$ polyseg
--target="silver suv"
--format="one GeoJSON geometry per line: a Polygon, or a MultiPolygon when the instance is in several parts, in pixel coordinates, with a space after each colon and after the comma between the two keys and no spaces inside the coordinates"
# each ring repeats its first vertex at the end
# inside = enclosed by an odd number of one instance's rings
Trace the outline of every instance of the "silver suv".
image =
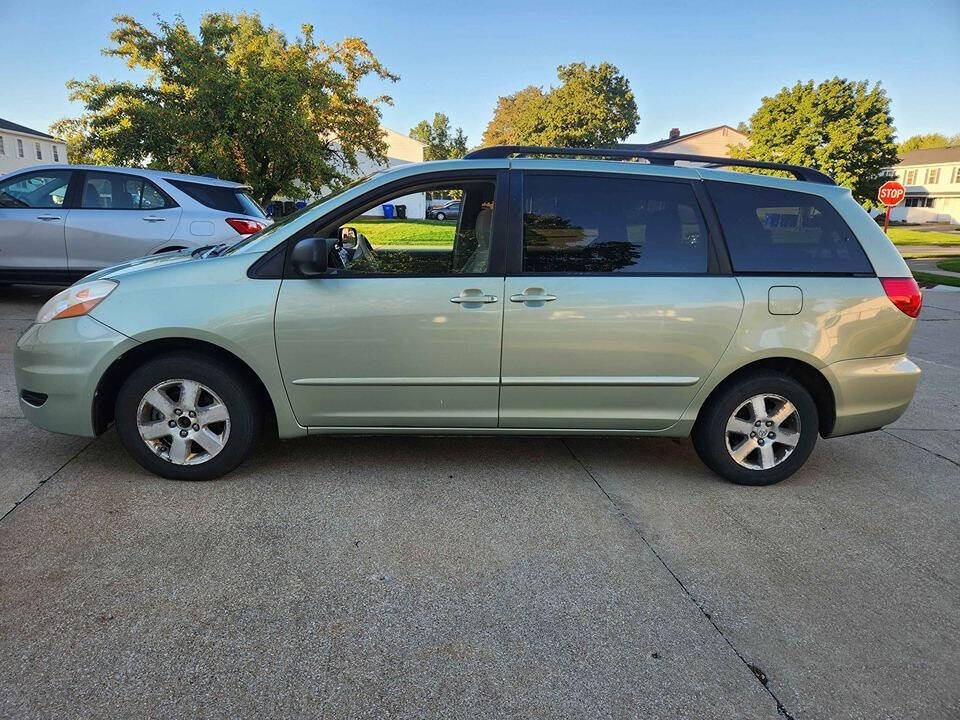
{"type": "MultiPolygon", "coordinates": [[[[818,439],[876,430],[900,417],[913,396],[921,371],[905,355],[921,304],[920,292],[898,251],[847,190],[817,171],[793,166],[758,164],[794,174],[796,180],[700,167],[675,167],[685,156],[603,149],[486,148],[463,159],[398,166],[302,210],[226,250],[143,259],[101,271],[51,299],[16,345],[15,373],[24,415],[49,430],[92,437],[114,423],[124,447],[145,467],[168,478],[208,479],[232,470],[247,456],[261,427],[275,427],[282,438],[328,434],[473,434],[691,436],[701,458],[712,470],[738,484],[770,484],[800,469],[818,439]],[[457,224],[370,218],[380,206],[421,191],[463,198],[457,224]],[[648,163],[542,157],[569,154],[647,159],[648,163]]],[[[744,161],[693,157],[701,163],[758,165],[744,161]]]]}
{"type": "Polygon", "coordinates": [[[129,259],[169,251],[234,242],[265,227],[268,221],[246,186],[218,179],[133,168],[53,165],[34,166],[0,177],[0,282],[45,282],[66,284],[97,270],[129,259]]]}

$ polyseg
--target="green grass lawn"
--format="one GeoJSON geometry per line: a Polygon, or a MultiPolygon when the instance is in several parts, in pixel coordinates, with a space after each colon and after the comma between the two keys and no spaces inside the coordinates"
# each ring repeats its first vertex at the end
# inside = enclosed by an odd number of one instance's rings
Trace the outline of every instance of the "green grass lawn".
{"type": "Polygon", "coordinates": [[[923,231],[910,228],[890,227],[888,231],[888,235],[894,244],[899,246],[922,245],[960,245],[960,233],[950,233],[931,231],[923,231]]]}
{"type": "Polygon", "coordinates": [[[960,278],[932,273],[914,271],[913,274],[916,281],[921,285],[947,285],[960,287],[960,278]]]}
{"type": "Polygon", "coordinates": [[[361,218],[348,224],[363,234],[375,248],[380,246],[415,245],[452,245],[457,221],[445,221],[410,219],[405,220],[374,218],[361,218]]]}
{"type": "Polygon", "coordinates": [[[960,272],[960,258],[955,258],[951,259],[938,260],[937,265],[940,269],[955,272],[960,272]]]}

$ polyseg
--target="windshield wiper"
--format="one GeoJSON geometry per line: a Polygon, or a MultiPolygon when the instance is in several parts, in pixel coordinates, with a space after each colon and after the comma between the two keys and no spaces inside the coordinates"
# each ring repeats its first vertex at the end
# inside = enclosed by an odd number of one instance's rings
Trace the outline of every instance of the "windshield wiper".
{"type": "Polygon", "coordinates": [[[217,256],[230,246],[228,243],[210,244],[197,248],[191,252],[191,257],[195,258],[199,257],[204,258],[217,256]]]}
{"type": "Polygon", "coordinates": [[[212,248],[204,257],[214,257],[218,256],[232,245],[229,243],[220,243],[212,248]]]}

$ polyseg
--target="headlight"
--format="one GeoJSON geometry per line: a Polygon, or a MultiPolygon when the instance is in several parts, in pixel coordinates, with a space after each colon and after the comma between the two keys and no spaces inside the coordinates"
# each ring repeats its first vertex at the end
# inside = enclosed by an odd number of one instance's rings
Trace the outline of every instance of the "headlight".
{"type": "Polygon", "coordinates": [[[117,286],[117,282],[110,280],[97,280],[72,286],[54,296],[43,305],[36,318],[36,323],[45,323],[55,319],[80,316],[87,314],[112,292],[117,286]]]}

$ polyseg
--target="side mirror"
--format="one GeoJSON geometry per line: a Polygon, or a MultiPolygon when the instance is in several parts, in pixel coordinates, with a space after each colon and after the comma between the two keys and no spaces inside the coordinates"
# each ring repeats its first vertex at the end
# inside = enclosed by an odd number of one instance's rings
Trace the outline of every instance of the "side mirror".
{"type": "Polygon", "coordinates": [[[292,262],[303,275],[309,277],[321,276],[326,274],[329,266],[329,254],[336,247],[338,240],[334,238],[309,237],[298,242],[294,247],[291,258],[292,262]]]}
{"type": "Polygon", "coordinates": [[[359,240],[359,235],[357,229],[353,227],[345,226],[340,229],[340,240],[342,247],[348,250],[352,250],[357,248],[359,240]]]}

